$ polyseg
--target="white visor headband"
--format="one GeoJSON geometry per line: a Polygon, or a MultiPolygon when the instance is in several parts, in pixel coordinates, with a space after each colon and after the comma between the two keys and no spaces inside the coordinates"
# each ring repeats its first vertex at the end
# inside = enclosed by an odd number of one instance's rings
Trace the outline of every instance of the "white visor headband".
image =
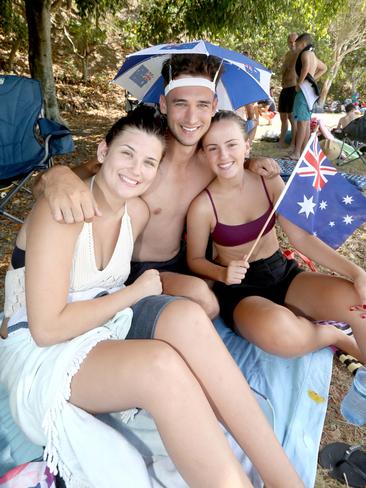
{"type": "Polygon", "coordinates": [[[170,81],[166,87],[164,92],[165,96],[172,90],[176,88],[190,86],[205,87],[211,90],[215,95],[216,91],[216,85],[215,81],[211,81],[205,78],[195,77],[188,77],[184,78],[176,79],[170,81]]]}

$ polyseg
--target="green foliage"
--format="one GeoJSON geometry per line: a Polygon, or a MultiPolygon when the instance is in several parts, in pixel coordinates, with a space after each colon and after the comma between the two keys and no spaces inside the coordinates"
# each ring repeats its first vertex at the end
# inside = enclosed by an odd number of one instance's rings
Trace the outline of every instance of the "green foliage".
{"type": "Polygon", "coordinates": [[[106,31],[97,26],[87,17],[71,19],[68,28],[75,46],[78,52],[83,55],[88,54],[99,44],[100,44],[106,40],[106,31]]]}
{"type": "Polygon", "coordinates": [[[178,41],[186,34],[185,15],[186,0],[179,0],[176,2],[169,0],[158,0],[154,2],[147,0],[142,0],[138,7],[139,15],[134,24],[136,31],[138,41],[143,45],[151,45],[166,42],[171,42],[178,41]]]}
{"type": "Polygon", "coordinates": [[[153,1],[143,0],[138,7],[138,19],[133,24],[139,44],[144,46],[164,42],[179,42],[196,38],[203,38],[241,52],[248,51],[249,55],[275,72],[279,72],[283,57],[287,49],[286,39],[289,32],[309,32],[315,37],[318,51],[322,55],[329,44],[328,30],[330,21],[342,6],[342,0],[314,0],[308,3],[301,0],[278,0],[274,2],[270,0],[158,0],[153,1]]]}
{"type": "Polygon", "coordinates": [[[121,45],[125,51],[132,51],[140,49],[145,43],[141,41],[142,37],[139,32],[139,23],[135,16],[131,15],[127,15],[122,17],[115,17],[114,20],[113,25],[118,33],[121,45]]]}
{"type": "Polygon", "coordinates": [[[115,13],[121,8],[125,7],[127,4],[127,0],[75,0],[76,7],[81,17],[92,17],[98,20],[102,16],[109,12],[115,13]]]}
{"type": "Polygon", "coordinates": [[[337,12],[340,7],[342,0],[314,0],[308,3],[298,0],[291,1],[287,0],[236,0],[157,0],[153,2],[144,0],[139,4],[141,40],[152,43],[175,40],[183,36],[190,38],[206,36],[213,37],[220,36],[229,30],[236,35],[244,31],[245,36],[250,35],[255,38],[259,32],[269,30],[271,35],[276,33],[279,27],[281,31],[288,29],[289,24],[293,24],[292,29],[296,28],[300,31],[311,31],[317,36],[325,34],[330,18],[337,12]]]}
{"type": "MultiPolygon", "coordinates": [[[[287,48],[286,39],[289,32],[310,32],[314,37],[317,54],[330,68],[334,62],[334,48],[336,40],[335,21],[345,17],[347,21],[360,15],[360,9],[353,6],[366,5],[364,0],[281,0],[199,0],[53,0],[44,0],[52,9],[53,27],[53,39],[70,51],[70,46],[79,59],[84,58],[93,53],[88,62],[92,68],[107,55],[111,66],[125,53],[162,42],[181,42],[202,38],[241,52],[248,51],[250,56],[273,71],[273,84],[280,85],[280,68],[287,48]]],[[[26,47],[27,27],[24,18],[24,0],[0,0],[0,28],[8,40],[20,40],[26,47]]],[[[345,59],[335,82],[334,91],[349,90],[353,80],[358,86],[366,83],[364,73],[350,53],[345,59]]]]}
{"type": "Polygon", "coordinates": [[[334,98],[341,99],[351,97],[353,91],[358,91],[362,100],[366,100],[366,72],[365,68],[366,64],[366,49],[360,49],[347,56],[338,74],[337,78],[332,87],[332,95],[334,98]]]}
{"type": "Polygon", "coordinates": [[[13,13],[12,2],[11,0],[0,0],[0,9],[1,13],[0,20],[0,27],[5,31],[3,32],[8,33],[11,29],[13,17],[13,13]]]}
{"type": "Polygon", "coordinates": [[[8,36],[14,39],[18,39],[24,47],[27,39],[27,25],[25,20],[24,7],[23,3],[10,0],[0,0],[0,9],[1,13],[0,18],[0,29],[8,36]]]}

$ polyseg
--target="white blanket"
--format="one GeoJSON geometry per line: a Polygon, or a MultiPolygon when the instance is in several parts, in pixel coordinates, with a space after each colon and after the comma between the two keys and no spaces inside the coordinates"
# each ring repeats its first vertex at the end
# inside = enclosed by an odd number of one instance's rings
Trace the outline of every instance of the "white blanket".
{"type": "MultiPolygon", "coordinates": [[[[137,452],[119,433],[67,402],[70,396],[70,383],[85,357],[98,342],[108,339],[125,339],[130,327],[132,318],[132,310],[128,308],[119,313],[104,326],[96,328],[69,341],[47,347],[39,347],[33,340],[28,328],[21,328],[10,333],[7,339],[0,339],[0,382],[5,385],[9,393],[10,410],[14,419],[32,442],[45,447],[44,456],[52,472],[57,473],[57,467],[69,487],[107,487],[116,486],[124,479],[127,486],[150,486],[145,466],[137,452]],[[107,459],[105,465],[107,474],[97,468],[101,456],[107,459]],[[126,467],[120,462],[121,457],[127,461],[126,467]]],[[[102,290],[98,289],[86,293],[69,295],[69,301],[87,299],[97,295],[102,290]]],[[[26,319],[25,310],[20,309],[11,320],[10,325],[26,319]]],[[[137,411],[123,411],[123,418],[127,420],[137,411]]]]}

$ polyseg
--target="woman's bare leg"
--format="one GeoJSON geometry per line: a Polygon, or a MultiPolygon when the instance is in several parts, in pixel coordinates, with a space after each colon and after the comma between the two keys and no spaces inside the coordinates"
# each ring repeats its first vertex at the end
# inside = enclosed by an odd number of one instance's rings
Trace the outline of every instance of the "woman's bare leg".
{"type": "Polygon", "coordinates": [[[238,333],[267,352],[283,357],[296,357],[332,345],[336,346],[355,357],[360,358],[361,352],[354,338],[346,335],[340,330],[333,326],[324,326],[315,324],[307,318],[295,315],[292,311],[283,306],[278,305],[264,298],[255,296],[244,299],[237,306],[234,313],[236,328],[238,333]]]}
{"type": "Polygon", "coordinates": [[[90,352],[72,381],[71,403],[83,409],[94,413],[119,411],[133,407],[139,407],[148,410],[154,418],[165,445],[177,468],[190,487],[242,488],[252,486],[234,455],[199,384],[181,357],[168,345],[160,341],[131,341],[105,341],[100,343],[90,352]]]}
{"type": "MultiPolygon", "coordinates": [[[[361,353],[356,354],[349,353],[366,363],[366,318],[362,319],[361,315],[364,315],[366,312],[351,311],[350,307],[360,304],[360,298],[357,294],[352,283],[343,278],[317,273],[305,272],[298,275],[291,284],[286,296],[286,304],[317,320],[333,320],[347,322],[351,327],[361,353]]],[[[349,352],[340,343],[339,347],[349,352]]]]}
{"type": "Polygon", "coordinates": [[[277,440],[240,370],[237,366],[211,323],[201,308],[192,302],[180,300],[171,303],[164,309],[159,319],[156,330],[155,338],[166,342],[176,349],[188,365],[202,386],[214,409],[249,457],[257,469],[265,483],[266,487],[287,488],[293,488],[303,486],[277,440]]]}
{"type": "Polygon", "coordinates": [[[358,314],[349,310],[350,306],[356,304],[357,298],[351,283],[343,279],[316,273],[308,273],[304,272],[296,276],[290,286],[286,296],[286,307],[278,305],[262,297],[249,297],[241,301],[235,309],[234,316],[236,327],[239,333],[249,341],[254,343],[266,351],[284,357],[296,357],[332,345],[336,346],[364,362],[366,355],[366,323],[358,314]],[[348,322],[354,330],[355,337],[345,335],[342,331],[331,325],[324,326],[315,324],[306,317],[310,317],[314,320],[331,320],[348,322]]]}
{"type": "Polygon", "coordinates": [[[169,295],[186,297],[200,305],[211,319],[215,318],[219,313],[219,307],[218,302],[214,294],[207,284],[203,279],[193,276],[170,272],[163,272],[160,274],[164,293],[169,295]]]}

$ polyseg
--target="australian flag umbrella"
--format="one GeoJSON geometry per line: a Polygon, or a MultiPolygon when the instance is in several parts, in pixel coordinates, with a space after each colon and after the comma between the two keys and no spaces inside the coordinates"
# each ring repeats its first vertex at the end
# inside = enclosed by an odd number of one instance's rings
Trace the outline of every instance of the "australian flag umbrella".
{"type": "Polygon", "coordinates": [[[212,55],[222,59],[224,70],[217,87],[218,109],[234,110],[242,106],[256,101],[270,98],[269,92],[271,72],[260,64],[237,52],[214,45],[206,41],[199,40],[193,42],[178,44],[162,44],[141,50],[128,56],[113,81],[120,85],[140,101],[147,103],[158,103],[160,95],[164,93],[164,85],[161,71],[164,61],[174,54],[199,54],[212,55]]]}

